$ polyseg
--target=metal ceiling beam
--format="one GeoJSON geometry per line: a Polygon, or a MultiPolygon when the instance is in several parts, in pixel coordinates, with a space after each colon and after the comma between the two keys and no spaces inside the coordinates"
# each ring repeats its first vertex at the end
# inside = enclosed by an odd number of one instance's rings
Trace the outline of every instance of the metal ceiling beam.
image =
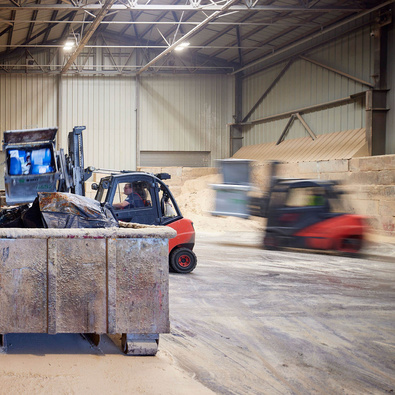
{"type": "MultiPolygon", "coordinates": [[[[7,40],[7,44],[10,45],[12,42],[13,31],[14,27],[14,23],[13,23],[10,25],[11,29],[9,31],[7,40]]],[[[13,10],[11,13],[11,19],[13,19],[14,21],[16,14],[17,13],[13,10]]],[[[8,51],[9,51],[8,47],[7,50],[8,51]]]]}
{"type": "Polygon", "coordinates": [[[299,58],[311,63],[328,70],[345,77],[349,79],[357,82],[363,85],[368,86],[372,88],[374,88],[374,84],[371,83],[358,78],[342,71],[334,68],[322,63],[310,58],[301,55],[299,58]]]}
{"type": "MultiPolygon", "coordinates": [[[[26,40],[21,44],[15,47],[17,49],[15,49],[9,53],[5,54],[8,56],[12,56],[12,55],[21,48],[17,48],[19,47],[29,47],[29,43],[44,34],[45,34],[56,26],[57,25],[50,25],[31,37],[29,40],[26,40]]],[[[63,20],[68,18],[73,19],[76,13],[76,11],[74,11],[68,13],[60,19],[63,20]]],[[[0,54],[0,61],[4,61],[4,54],[0,54]]],[[[2,31],[1,33],[0,31],[0,37],[4,32],[6,31],[2,31]]],[[[36,46],[38,45],[33,45],[36,46]]]]}
{"type": "MultiPolygon", "coordinates": [[[[193,57],[199,64],[200,66],[204,66],[208,62],[213,65],[222,67],[226,69],[230,68],[234,70],[241,65],[227,61],[223,59],[214,57],[197,52],[193,57]]],[[[131,44],[129,43],[134,43],[138,44],[139,42],[134,37],[127,36],[117,39],[119,43],[126,46],[131,44]]],[[[146,40],[146,45],[157,46],[157,42],[146,40]]],[[[112,35],[105,33],[108,39],[113,39],[112,35]]],[[[185,55],[189,60],[191,57],[189,51],[185,55]]],[[[179,54],[178,57],[184,57],[184,54],[179,54]]],[[[150,60],[148,58],[147,62],[150,60]]]]}
{"type": "MultiPolygon", "coordinates": [[[[51,16],[51,20],[45,23],[48,23],[48,27],[49,27],[51,23],[58,23],[56,20],[58,13],[58,11],[53,11],[51,16]]],[[[50,31],[49,29],[45,34],[42,40],[42,43],[45,43],[48,39],[50,31]]],[[[60,4],[61,2],[61,0],[57,0],[57,4],[60,4]]],[[[36,21],[36,23],[40,23],[40,21],[36,21]]],[[[64,22],[66,21],[61,21],[64,22]]]]}
{"type": "MultiPolygon", "coordinates": [[[[281,37],[285,36],[290,33],[294,32],[297,28],[294,26],[290,26],[283,30],[282,30],[275,34],[268,37],[263,41],[259,42],[256,47],[260,47],[261,51],[263,51],[265,46],[269,46],[270,47],[269,51],[265,50],[267,52],[272,52],[276,49],[271,43],[281,37]]],[[[247,33],[245,36],[245,39],[251,39],[256,33],[260,33],[263,29],[255,28],[247,33]]],[[[308,21],[312,21],[316,19],[316,18],[320,16],[319,14],[314,14],[310,16],[308,21]]],[[[224,51],[218,51],[213,54],[216,56],[220,55],[224,51]]],[[[247,55],[252,51],[246,51],[245,55],[247,55]]],[[[234,46],[235,42],[234,41],[229,44],[234,46]]],[[[280,15],[275,18],[280,18],[284,17],[280,15]]],[[[236,60],[235,56],[232,60],[236,60]]],[[[318,29],[316,27],[315,31],[318,29]]]]}
{"type": "MultiPolygon", "coordinates": [[[[328,36],[320,41],[320,42],[301,49],[295,53],[285,56],[267,64],[248,73],[242,73],[242,78],[246,78],[269,69],[277,65],[281,65],[290,59],[298,56],[302,56],[316,49],[324,46],[324,45],[333,41],[333,37],[328,36]]],[[[342,33],[338,34],[337,37],[339,39],[347,36],[358,31],[365,26],[372,23],[368,21],[361,23],[355,24],[352,28],[342,31],[342,33]]],[[[290,44],[289,42],[284,45],[288,47],[290,44]]],[[[267,52],[264,56],[268,56],[267,52]]]]}
{"type": "MultiPolygon", "coordinates": [[[[282,46],[286,46],[300,39],[299,37],[295,38],[285,43],[279,48],[273,46],[270,42],[276,41],[280,37],[282,37],[297,30],[295,26],[290,25],[285,29],[278,33],[269,37],[263,41],[259,42],[259,46],[263,47],[267,45],[271,46],[269,51],[265,51],[267,55],[267,53],[271,53],[279,50],[282,46]]],[[[314,31],[304,32],[302,37],[306,37],[317,32],[319,30],[325,29],[325,27],[336,23],[344,18],[349,15],[341,14],[343,15],[338,16],[330,21],[328,21],[323,27],[322,24],[315,23],[316,29],[311,29],[314,31]]],[[[303,19],[306,26],[309,22],[313,22],[323,14],[310,14],[307,19],[303,19]]],[[[290,15],[292,16],[292,13],[284,13],[282,14],[278,14],[274,20],[276,22],[290,15]]],[[[260,33],[262,30],[256,28],[248,32],[245,38],[248,38],[252,36],[256,33],[260,33]]],[[[333,5],[336,6],[342,4],[343,0],[339,0],[333,5]]],[[[214,54],[217,56],[224,51],[218,51],[214,54]]],[[[251,51],[247,50],[245,54],[247,56],[251,51]]],[[[263,57],[262,55],[254,57],[257,58],[263,57]]],[[[234,45],[234,41],[230,44],[234,45]]],[[[230,60],[235,60],[235,57],[230,60]]],[[[256,60],[254,59],[249,62],[256,60]]]]}
{"type": "MultiPolygon", "coordinates": [[[[149,31],[150,33],[157,22],[161,21],[161,19],[165,17],[168,11],[165,11],[155,17],[154,21],[153,21],[149,24],[150,26],[145,29],[144,30],[144,31],[139,34],[140,39],[144,39],[144,38],[149,31]]],[[[142,13],[143,12],[140,12],[137,17],[138,18],[142,13]]]]}
{"type": "MultiPolygon", "coordinates": [[[[206,40],[201,44],[206,46],[219,38],[232,31],[233,30],[233,26],[228,26],[224,29],[223,29],[214,36],[216,37],[211,37],[207,40],[206,40]]],[[[248,15],[244,15],[241,20],[241,22],[245,22],[256,15],[256,13],[249,13],[248,15]]],[[[218,51],[212,56],[217,56],[217,53],[222,51],[218,51]]],[[[235,45],[236,45],[237,41],[236,43],[232,43],[235,45]]],[[[274,0],[271,1],[274,2],[274,0]]]]}
{"type": "Polygon", "coordinates": [[[301,45],[312,40],[316,38],[321,37],[325,34],[351,22],[361,18],[386,6],[388,6],[395,2],[395,0],[388,0],[379,5],[358,14],[345,19],[340,22],[319,31],[314,34],[308,35],[304,38],[288,46],[286,46],[268,55],[256,60],[251,62],[235,71],[232,75],[238,73],[263,62],[271,58],[287,51],[294,47],[301,45]]]}
{"type": "Polygon", "coordinates": [[[14,0],[8,0],[16,6],[16,7],[20,7],[20,4],[18,3],[14,0]]]}
{"type": "Polygon", "coordinates": [[[9,26],[0,32],[0,37],[7,33],[8,32],[13,29],[13,26],[11,25],[9,26]]]}
{"type": "MultiPolygon", "coordinates": [[[[227,22],[213,21],[208,23],[208,25],[241,26],[270,26],[274,25],[299,26],[319,26],[319,24],[312,22],[299,22],[297,23],[285,21],[272,22],[227,22]]],[[[198,25],[202,22],[190,21],[182,21],[178,22],[174,21],[137,21],[134,20],[130,21],[102,21],[101,24],[104,25],[169,25],[175,26],[180,25],[198,25]]],[[[70,21],[58,21],[51,17],[51,20],[19,20],[15,21],[11,19],[6,20],[4,19],[0,19],[1,23],[11,24],[15,22],[19,24],[35,22],[37,24],[82,24],[80,25],[88,24],[92,24],[94,20],[84,21],[80,20],[70,21]]],[[[125,33],[121,31],[121,35],[125,33]]],[[[58,11],[54,11],[56,14],[58,11]]],[[[133,16],[131,16],[132,20],[133,16]]]]}
{"type": "MultiPolygon", "coordinates": [[[[52,26],[50,25],[41,31],[37,33],[28,40],[24,40],[26,41],[22,44],[27,44],[36,38],[44,34],[48,31],[52,30],[56,25],[52,26]]],[[[61,20],[65,20],[65,19],[69,18],[72,20],[75,15],[76,11],[68,13],[66,15],[61,18],[61,20]]]]}
{"type": "MultiPolygon", "coordinates": [[[[48,67],[48,64],[35,64],[31,65],[21,64],[8,64],[6,65],[0,65],[0,69],[4,70],[6,73],[21,74],[37,74],[41,75],[46,74],[59,74],[59,70],[61,70],[63,66],[62,64],[51,64],[51,69],[43,70],[48,67]]],[[[83,66],[69,73],[74,73],[90,75],[120,75],[135,76],[135,71],[141,66],[137,65],[128,65],[120,64],[118,65],[108,65],[105,70],[100,70],[100,71],[88,69],[89,70],[83,70],[83,66]],[[118,68],[123,69],[118,72],[118,68]]],[[[158,66],[152,66],[153,69],[162,69],[173,73],[174,70],[185,70],[192,74],[191,70],[195,73],[200,73],[198,72],[206,73],[207,71],[216,72],[223,75],[224,67],[209,66],[202,66],[180,65],[175,66],[163,65],[158,66]]],[[[94,68],[103,67],[103,64],[90,64],[89,67],[94,68]]],[[[232,66],[224,69],[233,70],[232,66]]]]}
{"type": "MultiPolygon", "coordinates": [[[[70,32],[71,25],[66,25],[63,29],[60,38],[58,40],[62,41],[66,40],[70,32]]],[[[75,11],[74,10],[71,14],[69,19],[72,21],[76,16],[77,12],[75,11]]]]}
{"type": "Polygon", "coordinates": [[[97,15],[94,21],[89,27],[83,38],[81,40],[77,48],[73,54],[69,58],[61,72],[62,74],[66,73],[83,49],[85,45],[86,45],[93,34],[99,26],[101,22],[108,12],[113,4],[117,0],[106,0],[101,10],[97,15]]]}
{"type": "Polygon", "coordinates": [[[261,96],[244,117],[241,121],[241,123],[244,123],[248,121],[251,116],[254,112],[267,96],[269,93],[278,82],[284,75],[290,67],[294,62],[295,58],[292,58],[283,68],[277,76],[271,83],[261,96]]]}
{"type": "MultiPolygon", "coordinates": [[[[34,10],[32,16],[32,21],[29,25],[29,28],[27,33],[26,40],[29,40],[31,36],[35,25],[38,12],[38,10],[34,10]]],[[[41,0],[36,0],[36,4],[40,4],[41,2],[41,0]]]]}
{"type": "Polygon", "coordinates": [[[160,59],[167,54],[171,52],[179,45],[186,40],[191,37],[203,28],[207,23],[216,18],[223,12],[229,9],[230,6],[238,0],[230,0],[222,6],[220,10],[213,13],[204,21],[199,25],[195,27],[178,40],[171,45],[164,51],[156,57],[149,62],[138,71],[137,75],[139,75],[146,70],[152,65],[156,63],[160,59]]]}
{"type": "MultiPolygon", "coordinates": [[[[229,12],[236,11],[241,11],[254,12],[258,11],[267,12],[317,12],[359,12],[367,9],[361,5],[361,7],[333,7],[329,6],[325,7],[321,6],[312,7],[300,6],[284,6],[262,5],[257,5],[250,7],[243,5],[234,5],[228,9],[229,12]]],[[[176,11],[197,11],[212,12],[221,11],[224,5],[206,5],[194,6],[190,4],[180,5],[170,5],[137,4],[133,7],[126,4],[116,4],[111,6],[110,11],[133,11],[154,12],[159,11],[163,12],[176,11]]],[[[8,4],[0,5],[0,10],[10,10],[14,9],[21,10],[57,10],[62,11],[66,10],[99,11],[105,6],[100,4],[90,4],[78,6],[74,6],[70,4],[44,4],[40,5],[32,4],[27,4],[19,6],[8,4]]]]}
{"type": "MultiPolygon", "coordinates": [[[[167,37],[174,36],[174,35],[178,28],[179,30],[180,25],[173,25],[173,26],[166,30],[166,32],[164,32],[164,36],[167,37]]],[[[184,14],[186,13],[182,12],[183,18],[183,19],[185,22],[196,15],[196,12],[190,12],[185,15],[184,14]]],[[[178,14],[173,11],[172,13],[173,17],[178,14]]],[[[156,39],[156,44],[157,44],[161,41],[157,40],[156,39]]],[[[199,25],[202,21],[198,23],[199,25]]],[[[175,40],[171,41],[174,42],[175,40]]]]}
{"type": "Polygon", "coordinates": [[[280,119],[282,119],[297,113],[303,113],[312,112],[326,108],[329,108],[346,104],[347,103],[355,102],[358,99],[356,95],[353,95],[346,97],[327,102],[314,105],[297,109],[283,113],[276,114],[253,120],[252,120],[247,123],[243,124],[238,124],[242,126],[249,125],[259,123],[263,123],[280,119]]]}
{"type": "MultiPolygon", "coordinates": [[[[157,45],[153,44],[141,45],[108,45],[88,44],[83,47],[90,48],[109,48],[113,49],[117,48],[122,49],[165,49],[169,47],[168,45],[157,45]]],[[[187,48],[194,49],[223,49],[227,50],[232,49],[237,50],[241,49],[246,50],[258,50],[263,48],[255,46],[239,46],[227,45],[191,45],[187,48]]],[[[63,48],[64,44],[0,44],[0,48],[63,48]]]]}

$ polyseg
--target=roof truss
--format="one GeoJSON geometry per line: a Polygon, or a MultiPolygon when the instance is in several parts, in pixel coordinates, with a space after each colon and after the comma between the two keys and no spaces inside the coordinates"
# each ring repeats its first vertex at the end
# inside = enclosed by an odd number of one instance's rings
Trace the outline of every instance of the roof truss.
{"type": "Polygon", "coordinates": [[[268,59],[275,58],[292,46],[304,44],[311,39],[365,16],[373,15],[367,23],[375,23],[395,1],[391,0],[287,0],[188,0],[149,0],[9,0],[0,5],[0,71],[25,72],[80,73],[100,71],[108,73],[125,74],[151,72],[207,72],[238,73],[254,69],[256,65],[268,59]],[[63,42],[71,32],[79,38],[75,50],[70,54],[62,53],[63,42]],[[188,50],[182,53],[175,52],[179,45],[189,40],[188,50]],[[34,64],[23,64],[23,54],[27,57],[36,56],[34,64]],[[108,63],[98,64],[105,59],[108,63]]]}

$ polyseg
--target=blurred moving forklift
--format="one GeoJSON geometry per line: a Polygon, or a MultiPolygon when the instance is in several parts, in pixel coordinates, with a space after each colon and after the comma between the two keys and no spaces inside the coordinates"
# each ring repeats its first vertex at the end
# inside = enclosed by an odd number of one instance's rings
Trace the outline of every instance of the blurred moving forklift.
{"type": "Polygon", "coordinates": [[[251,216],[267,218],[267,222],[263,240],[263,248],[270,249],[295,248],[300,249],[329,250],[351,255],[357,254],[362,248],[367,228],[364,217],[346,212],[342,201],[342,193],[338,181],[282,178],[276,176],[280,163],[275,161],[270,163],[270,184],[269,189],[264,195],[259,197],[253,196],[257,189],[250,183],[251,165],[251,160],[229,159],[218,161],[223,178],[223,184],[211,185],[216,192],[215,209],[211,214],[221,216],[235,216],[247,219],[251,216]]]}

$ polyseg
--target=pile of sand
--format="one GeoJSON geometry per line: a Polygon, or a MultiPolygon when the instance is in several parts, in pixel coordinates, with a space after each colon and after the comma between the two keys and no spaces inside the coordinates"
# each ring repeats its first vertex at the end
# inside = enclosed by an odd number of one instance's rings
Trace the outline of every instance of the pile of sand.
{"type": "Polygon", "coordinates": [[[181,189],[181,193],[176,198],[180,209],[184,217],[192,220],[196,231],[209,232],[249,231],[261,231],[263,228],[263,220],[258,218],[248,219],[243,219],[235,217],[220,217],[211,215],[210,212],[214,210],[215,204],[215,192],[209,185],[221,183],[218,175],[213,174],[200,177],[193,180],[189,180],[185,182],[181,189]]]}

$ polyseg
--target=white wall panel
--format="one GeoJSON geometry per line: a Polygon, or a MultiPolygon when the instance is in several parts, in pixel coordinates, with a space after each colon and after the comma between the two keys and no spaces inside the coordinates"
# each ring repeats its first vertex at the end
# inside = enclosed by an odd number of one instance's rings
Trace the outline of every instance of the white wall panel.
{"type": "Polygon", "coordinates": [[[218,75],[209,76],[197,75],[187,75],[185,76],[153,76],[141,78],[140,97],[140,132],[141,150],[148,151],[210,151],[212,159],[229,157],[229,132],[226,125],[232,122],[234,95],[233,77],[218,75]]]}
{"type": "MultiPolygon", "coordinates": [[[[250,121],[307,107],[347,97],[353,94],[367,90],[367,86],[302,59],[297,59],[290,67],[251,116],[250,121]]],[[[372,84],[372,51],[371,47],[369,29],[364,29],[305,54],[305,56],[333,68],[368,82],[372,84]]],[[[365,126],[365,111],[362,101],[302,114],[306,122],[317,135],[340,131],[360,128],[365,126]]],[[[243,116],[247,113],[284,67],[286,63],[282,63],[262,72],[246,78],[243,82],[243,116]]],[[[289,117],[273,121],[255,124],[244,128],[243,133],[244,138],[243,145],[249,145],[275,141],[279,138],[287,123],[289,117]]],[[[295,120],[288,134],[288,138],[295,138],[304,137],[308,135],[299,121],[295,120]]]]}
{"type": "Polygon", "coordinates": [[[49,127],[57,126],[57,79],[53,76],[23,75],[6,75],[2,74],[0,77],[0,127],[1,133],[6,130],[49,127]]]}
{"type": "Polygon", "coordinates": [[[84,125],[87,129],[84,133],[85,165],[91,165],[98,168],[125,169],[136,169],[136,104],[135,79],[120,77],[74,77],[62,77],[60,91],[60,128],[61,132],[60,147],[67,147],[67,136],[74,126],[84,125]]]}

